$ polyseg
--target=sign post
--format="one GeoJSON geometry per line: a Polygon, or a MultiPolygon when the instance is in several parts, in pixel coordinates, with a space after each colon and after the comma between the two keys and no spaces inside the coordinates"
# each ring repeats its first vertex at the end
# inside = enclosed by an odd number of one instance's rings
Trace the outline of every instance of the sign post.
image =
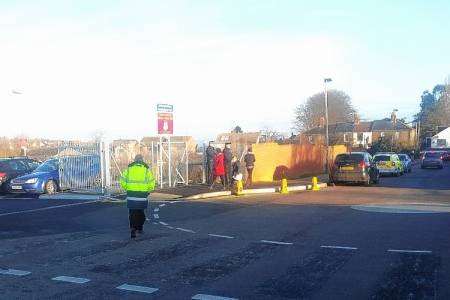
{"type": "MultiPolygon", "coordinates": [[[[163,148],[163,136],[167,136],[168,150],[167,156],[168,160],[168,184],[170,188],[172,185],[172,180],[171,151],[171,145],[170,136],[173,135],[173,105],[167,104],[157,104],[157,122],[158,134],[160,137],[160,152],[162,156],[163,148]]],[[[160,155],[161,161],[161,189],[163,184],[162,175],[162,168],[163,170],[162,161],[162,157],[160,155]]]]}

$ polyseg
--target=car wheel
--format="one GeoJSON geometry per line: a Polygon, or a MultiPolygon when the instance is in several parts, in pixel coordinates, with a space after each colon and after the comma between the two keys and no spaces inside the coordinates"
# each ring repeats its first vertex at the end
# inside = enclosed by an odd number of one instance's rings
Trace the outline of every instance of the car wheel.
{"type": "Polygon", "coordinates": [[[44,192],[49,195],[52,195],[56,193],[57,191],[57,187],[56,183],[52,180],[49,180],[45,185],[45,190],[44,192]]]}

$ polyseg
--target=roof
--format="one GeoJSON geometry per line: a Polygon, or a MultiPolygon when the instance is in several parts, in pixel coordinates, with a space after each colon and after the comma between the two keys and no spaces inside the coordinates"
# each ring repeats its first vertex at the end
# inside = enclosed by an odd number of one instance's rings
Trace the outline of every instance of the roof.
{"type": "MultiPolygon", "coordinates": [[[[351,123],[343,123],[329,124],[328,129],[330,134],[342,133],[357,132],[389,131],[391,130],[400,131],[405,130],[409,130],[412,128],[407,125],[399,121],[394,124],[390,119],[384,119],[380,120],[376,120],[369,122],[361,122],[357,124],[351,123]]],[[[317,127],[303,132],[307,135],[318,134],[325,134],[325,127],[317,127]]]]}
{"type": "MultiPolygon", "coordinates": [[[[337,123],[335,124],[329,124],[328,127],[329,134],[342,133],[353,132],[354,128],[354,124],[352,123],[337,123]]],[[[325,127],[316,127],[305,132],[303,133],[308,135],[311,134],[325,134],[325,127]]]]}
{"type": "MultiPolygon", "coordinates": [[[[194,142],[194,140],[192,136],[170,136],[170,141],[173,142],[194,142]]],[[[160,137],[158,136],[152,136],[150,137],[143,137],[141,141],[142,144],[147,145],[151,145],[152,142],[158,142],[160,141],[160,137]]]]}
{"type": "Polygon", "coordinates": [[[220,143],[237,143],[254,144],[258,143],[261,136],[261,132],[247,132],[243,133],[223,133],[218,135],[215,142],[220,143]]]}
{"type": "Polygon", "coordinates": [[[373,122],[361,122],[357,124],[355,124],[354,128],[354,132],[370,132],[372,130],[372,126],[373,122]]]}
{"type": "Polygon", "coordinates": [[[402,122],[398,120],[395,124],[391,121],[392,120],[387,118],[385,119],[372,121],[372,131],[392,131],[396,130],[397,131],[406,130],[410,130],[411,128],[402,122]]]}
{"type": "Polygon", "coordinates": [[[435,135],[432,137],[435,138],[442,139],[448,137],[450,138],[450,127],[447,128],[439,132],[435,135]]]}

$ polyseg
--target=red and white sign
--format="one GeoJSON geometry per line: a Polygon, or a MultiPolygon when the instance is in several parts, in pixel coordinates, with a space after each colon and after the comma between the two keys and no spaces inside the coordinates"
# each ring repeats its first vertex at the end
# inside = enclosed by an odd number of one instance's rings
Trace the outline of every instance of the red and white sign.
{"type": "Polygon", "coordinates": [[[173,133],[173,107],[172,105],[164,104],[159,104],[157,105],[158,127],[158,134],[161,135],[172,135],[173,133]]]}

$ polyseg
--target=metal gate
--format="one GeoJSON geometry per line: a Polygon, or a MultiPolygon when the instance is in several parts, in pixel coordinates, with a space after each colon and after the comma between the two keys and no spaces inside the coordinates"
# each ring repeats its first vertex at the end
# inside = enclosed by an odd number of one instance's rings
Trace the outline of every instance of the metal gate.
{"type": "Polygon", "coordinates": [[[186,142],[172,142],[169,137],[168,139],[161,139],[160,142],[152,143],[150,147],[150,154],[152,165],[157,167],[155,172],[158,184],[161,189],[167,187],[174,187],[178,185],[189,185],[189,154],[186,142]]]}
{"type": "Polygon", "coordinates": [[[110,151],[105,151],[105,144],[102,142],[88,142],[67,141],[59,143],[57,156],[59,167],[59,186],[61,190],[68,190],[76,192],[104,193],[109,182],[109,178],[107,170],[107,166],[108,162],[105,158],[105,154],[110,151]]]}

